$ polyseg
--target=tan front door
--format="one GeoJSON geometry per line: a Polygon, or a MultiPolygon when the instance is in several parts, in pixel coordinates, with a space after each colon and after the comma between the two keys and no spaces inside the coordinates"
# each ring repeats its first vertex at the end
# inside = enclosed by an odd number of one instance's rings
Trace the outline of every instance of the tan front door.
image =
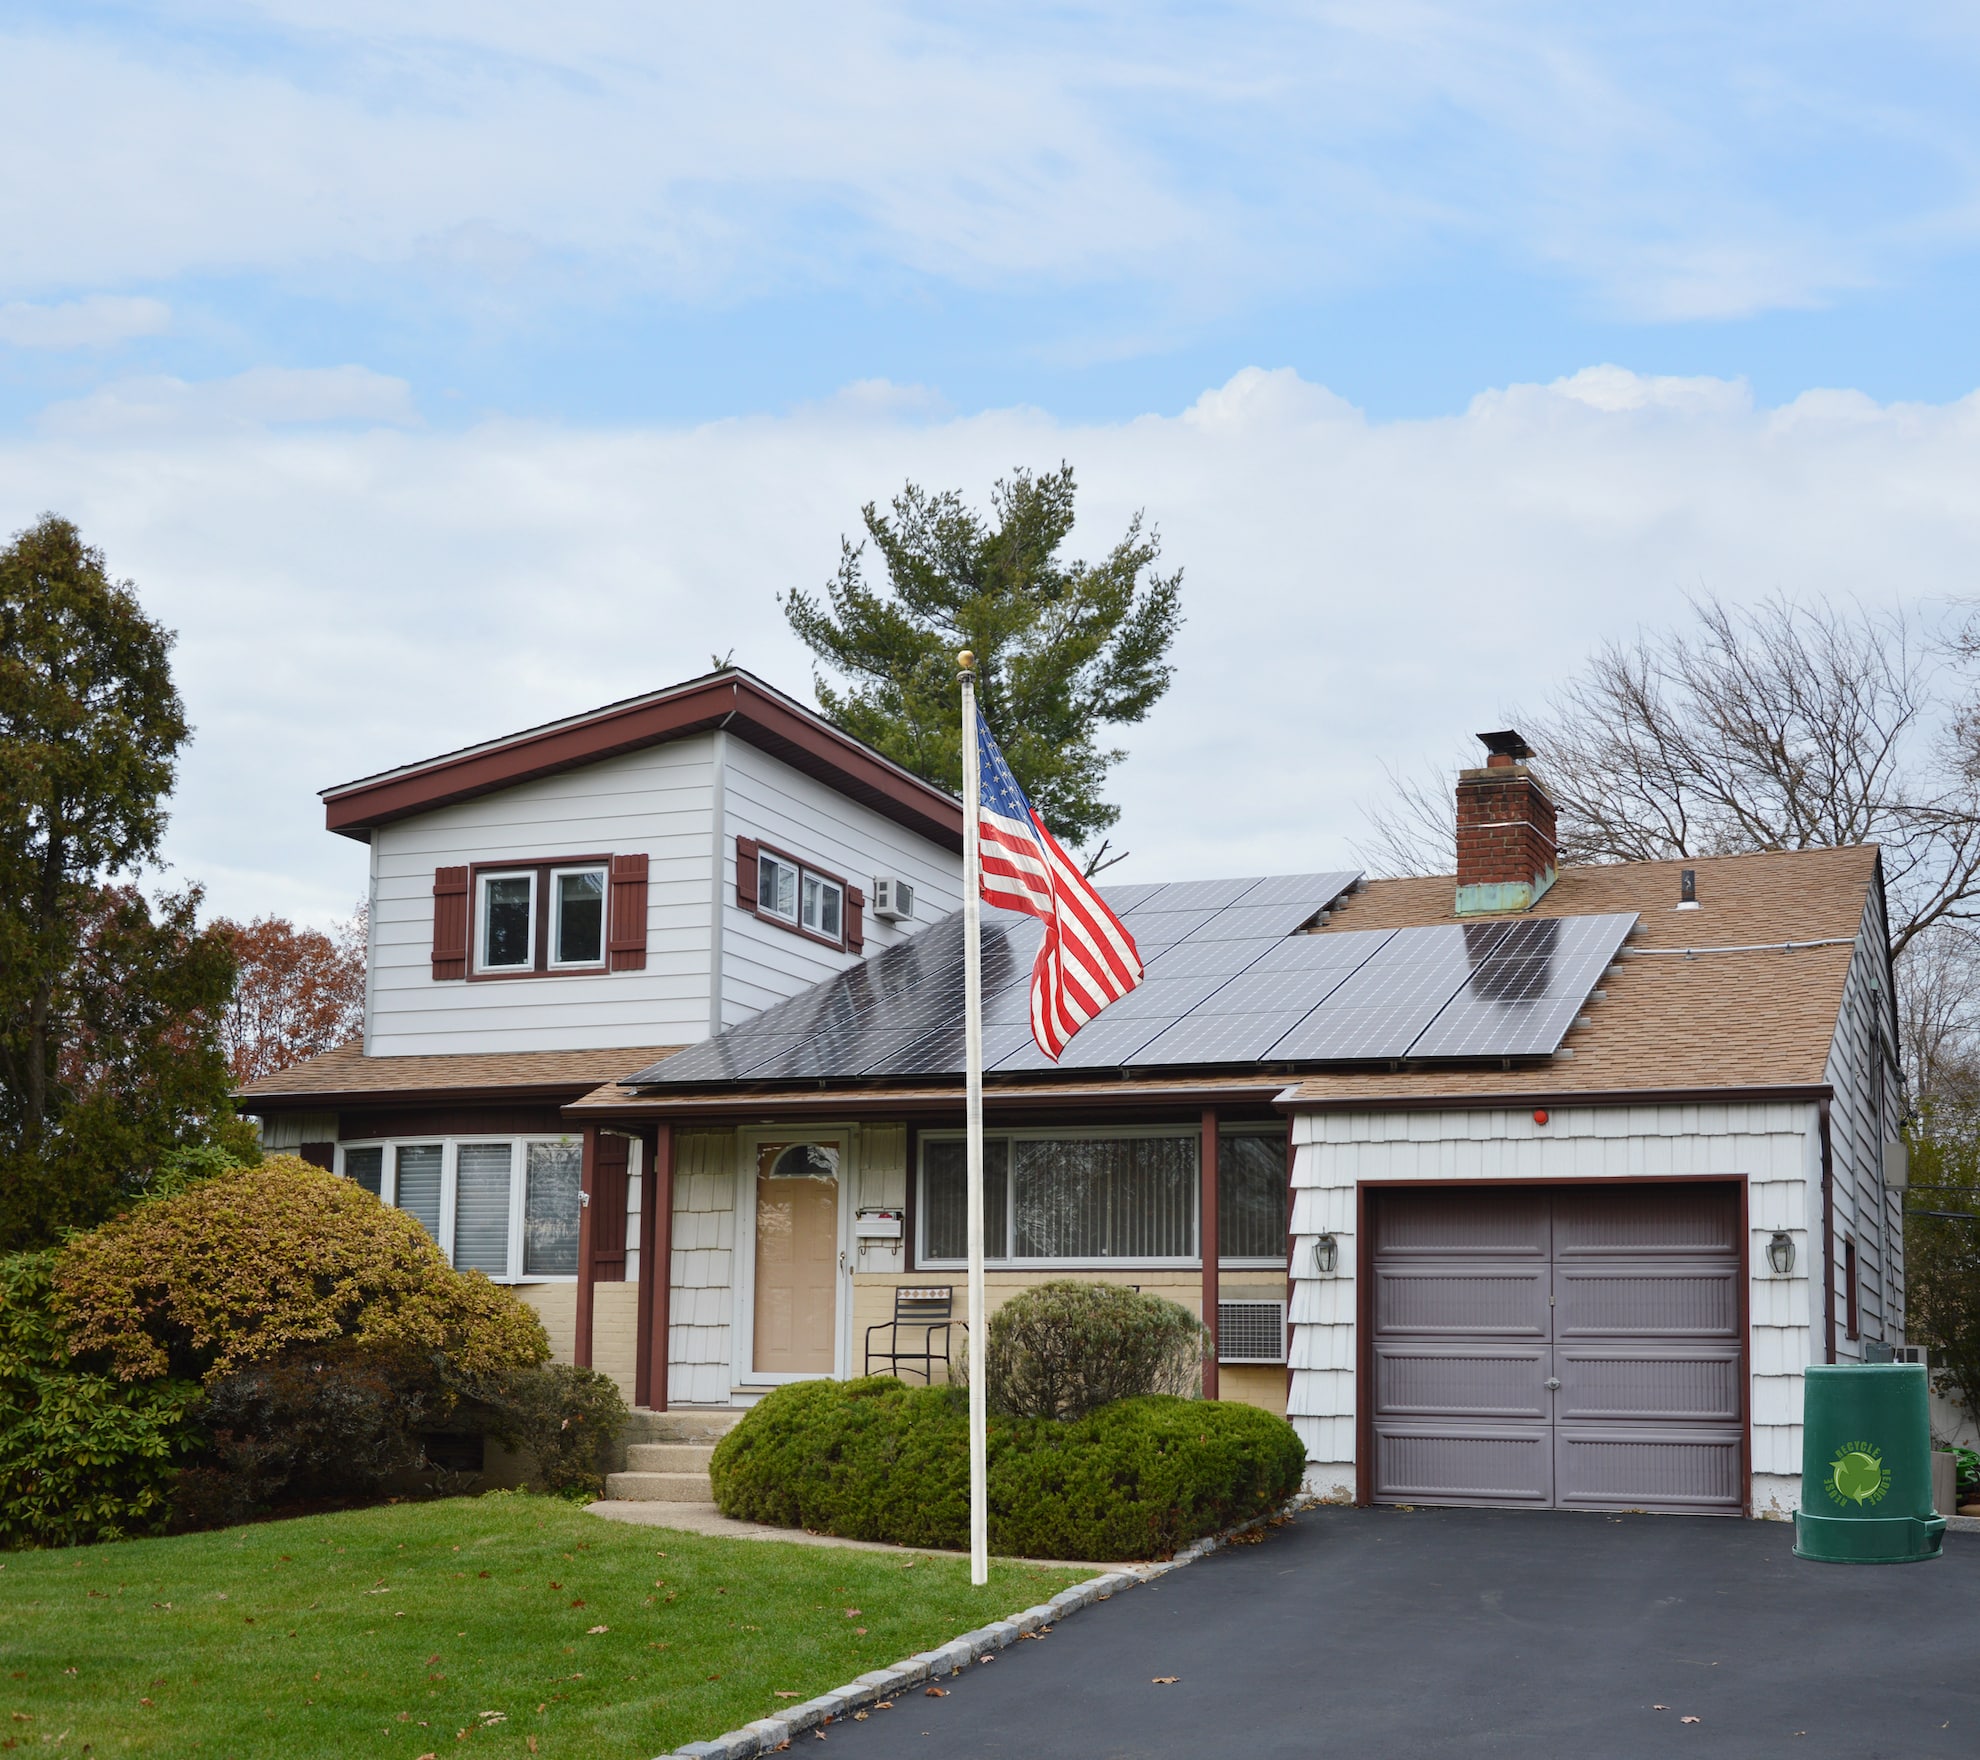
{"type": "Polygon", "coordinates": [[[825,1145],[766,1143],[757,1152],[753,1367],[759,1373],[784,1376],[829,1375],[834,1371],[838,1272],[838,1150],[825,1145]]]}

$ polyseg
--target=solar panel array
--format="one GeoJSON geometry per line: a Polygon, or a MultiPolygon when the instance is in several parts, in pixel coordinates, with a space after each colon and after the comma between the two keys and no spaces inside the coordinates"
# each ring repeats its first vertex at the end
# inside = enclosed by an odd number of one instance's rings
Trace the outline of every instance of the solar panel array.
{"type": "MultiPolygon", "coordinates": [[[[990,909],[983,913],[984,1064],[987,1071],[1350,1062],[1412,1058],[1528,1057],[1552,1053],[1636,919],[1633,915],[1530,919],[1359,932],[1300,933],[1360,878],[1344,872],[1103,889],[1140,948],[1147,975],[1143,984],[1075,1035],[1056,1067],[1035,1048],[1029,1028],[1029,979],[1043,930],[1035,920],[990,909]]],[[[956,1076],[964,1067],[962,916],[959,912],[837,976],[631,1078],[645,1087],[956,1076]]]]}

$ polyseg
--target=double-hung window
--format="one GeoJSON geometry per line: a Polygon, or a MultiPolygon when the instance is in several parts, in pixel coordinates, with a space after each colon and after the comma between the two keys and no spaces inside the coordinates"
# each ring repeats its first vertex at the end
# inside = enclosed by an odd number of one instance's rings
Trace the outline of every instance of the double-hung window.
{"type": "Polygon", "coordinates": [[[597,861],[476,869],[474,888],[474,960],[476,976],[514,976],[540,973],[602,970],[606,963],[608,863],[597,861]]]}
{"type": "Polygon", "coordinates": [[[387,1204],[406,1211],[424,1226],[458,1270],[480,1270],[497,1281],[573,1278],[577,1273],[582,1149],[576,1138],[484,1137],[394,1141],[342,1145],[338,1170],[387,1204]]]}
{"type": "MultiPolygon", "coordinates": [[[[1195,1264],[1199,1259],[1200,1134],[1187,1128],[1076,1132],[1043,1130],[1000,1133],[985,1138],[984,1220],[987,1261],[1017,1267],[1195,1264]]],[[[1219,1262],[1281,1265],[1285,1262],[1286,1139],[1283,1127],[1219,1132],[1219,1262]]],[[[967,1254],[965,1143],[960,1135],[930,1133],[921,1138],[918,1260],[929,1265],[960,1263],[967,1254]]]]}

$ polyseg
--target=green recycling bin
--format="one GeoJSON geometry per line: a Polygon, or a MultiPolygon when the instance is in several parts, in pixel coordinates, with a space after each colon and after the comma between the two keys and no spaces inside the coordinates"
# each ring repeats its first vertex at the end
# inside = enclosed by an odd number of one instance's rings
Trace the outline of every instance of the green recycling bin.
{"type": "Polygon", "coordinates": [[[1795,1556],[1825,1562],[1871,1564],[1911,1562],[1940,1556],[1946,1521],[1933,1510],[1926,1369],[1918,1364],[1811,1365],[1805,1372],[1804,1453],[1801,1506],[1795,1517],[1795,1556]]]}

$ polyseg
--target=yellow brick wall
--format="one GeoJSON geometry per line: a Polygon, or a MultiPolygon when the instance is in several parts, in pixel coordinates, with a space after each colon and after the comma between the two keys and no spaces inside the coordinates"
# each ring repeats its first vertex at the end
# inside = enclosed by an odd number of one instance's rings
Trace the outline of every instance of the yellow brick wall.
{"type": "MultiPolygon", "coordinates": [[[[593,1366],[616,1381],[629,1405],[633,1401],[636,1347],[636,1312],[638,1284],[629,1282],[602,1282],[594,1285],[593,1342],[593,1366]]],[[[572,1363],[575,1337],[576,1287],[573,1282],[516,1285],[516,1294],[536,1310],[548,1332],[553,1362],[572,1363]]]]}
{"type": "MultiPolygon", "coordinates": [[[[1175,1302],[1201,1318],[1202,1279],[1195,1270],[1051,1271],[1003,1271],[988,1268],[985,1275],[986,1309],[992,1314],[1018,1291],[1064,1277],[1130,1286],[1175,1302]]],[[[896,1286],[953,1285],[958,1319],[967,1309],[966,1277],[958,1271],[854,1275],[852,1368],[855,1375],[864,1369],[866,1328],[890,1319],[896,1286]]],[[[1253,1404],[1283,1417],[1286,1409],[1286,1371],[1279,1365],[1222,1365],[1219,1371],[1220,1398],[1253,1404]]],[[[1223,1297],[1261,1295],[1283,1297],[1283,1284],[1254,1290],[1230,1275],[1223,1281],[1223,1297]]],[[[909,1328],[902,1341],[914,1349],[919,1331],[909,1328]]],[[[959,1352],[962,1338],[959,1330],[950,1348],[959,1352]]]]}

